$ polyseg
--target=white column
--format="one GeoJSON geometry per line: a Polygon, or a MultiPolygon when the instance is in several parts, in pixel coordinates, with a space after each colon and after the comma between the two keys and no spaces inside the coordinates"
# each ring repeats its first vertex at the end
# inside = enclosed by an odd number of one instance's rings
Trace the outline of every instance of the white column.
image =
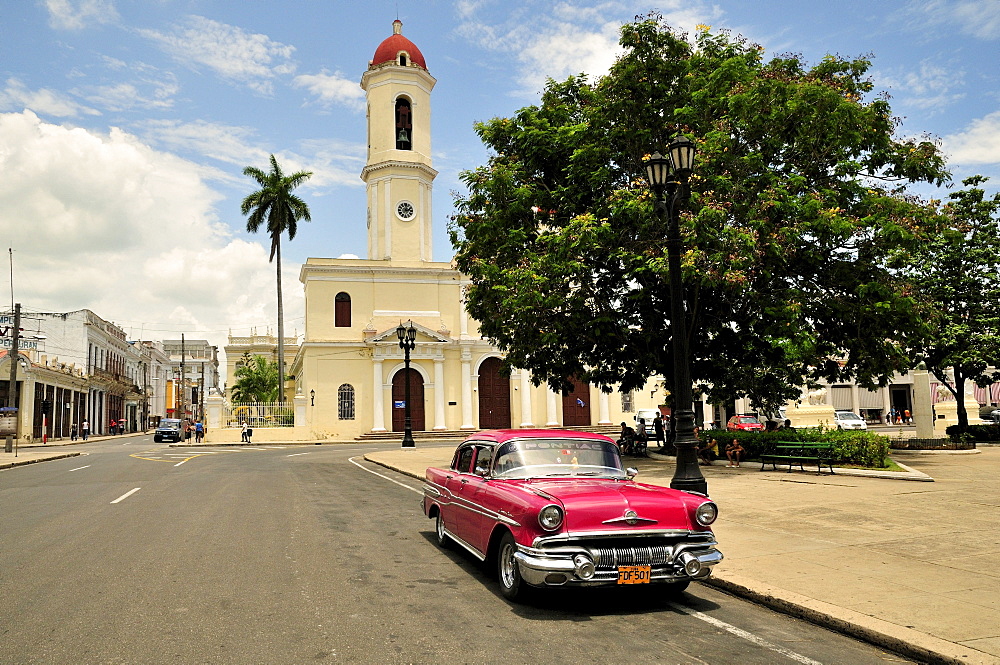
{"type": "Polygon", "coordinates": [[[445,400],[444,377],[444,358],[434,358],[435,410],[435,421],[434,430],[446,430],[447,428],[445,421],[445,400]]]}
{"type": "Polygon", "coordinates": [[[546,395],[546,427],[554,427],[559,425],[558,414],[558,410],[557,393],[551,386],[547,384],[546,395]]]}
{"type": "Polygon", "coordinates": [[[471,353],[467,350],[463,350],[461,358],[462,396],[462,420],[461,429],[476,429],[473,420],[473,400],[471,362],[471,353]]]}
{"type": "Polygon", "coordinates": [[[609,395],[597,387],[598,393],[599,415],[599,423],[597,424],[604,425],[611,424],[609,405],[609,395]]]}
{"type": "Polygon", "coordinates": [[[373,409],[373,432],[385,432],[384,418],[383,381],[383,362],[381,359],[373,360],[373,393],[372,397],[373,409]]]}
{"type": "Polygon", "coordinates": [[[530,391],[532,387],[528,370],[522,369],[520,373],[521,413],[521,422],[520,427],[525,428],[535,427],[532,421],[532,404],[530,391]]]}

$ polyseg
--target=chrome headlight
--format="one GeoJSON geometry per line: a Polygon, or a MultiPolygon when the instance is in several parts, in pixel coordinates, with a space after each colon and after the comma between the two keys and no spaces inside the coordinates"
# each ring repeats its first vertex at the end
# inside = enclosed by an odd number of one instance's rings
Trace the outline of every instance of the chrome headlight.
{"type": "Polygon", "coordinates": [[[538,521],[542,528],[548,531],[553,531],[557,529],[562,525],[563,519],[563,512],[562,508],[554,504],[549,504],[542,508],[538,516],[538,521]]]}
{"type": "Polygon", "coordinates": [[[703,526],[711,525],[717,519],[718,511],[717,506],[711,502],[705,502],[698,506],[695,512],[696,521],[703,526]]]}

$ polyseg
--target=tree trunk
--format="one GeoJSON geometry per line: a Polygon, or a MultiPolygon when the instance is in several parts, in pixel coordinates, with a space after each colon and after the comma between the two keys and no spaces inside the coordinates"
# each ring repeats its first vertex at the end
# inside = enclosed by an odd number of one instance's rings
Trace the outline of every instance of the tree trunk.
{"type": "Polygon", "coordinates": [[[280,235],[275,239],[276,253],[277,279],[277,300],[278,334],[277,360],[278,368],[278,400],[279,404],[283,404],[285,400],[284,389],[284,380],[285,376],[284,367],[284,350],[283,345],[284,341],[283,310],[281,268],[280,235]]]}

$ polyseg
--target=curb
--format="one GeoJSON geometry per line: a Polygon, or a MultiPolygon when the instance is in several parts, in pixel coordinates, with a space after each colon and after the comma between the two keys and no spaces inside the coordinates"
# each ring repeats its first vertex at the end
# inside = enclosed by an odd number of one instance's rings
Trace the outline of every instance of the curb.
{"type": "Polygon", "coordinates": [[[11,462],[0,462],[0,470],[37,463],[59,459],[80,456],[81,452],[73,452],[27,460],[19,460],[11,462]]]}
{"type": "Polygon", "coordinates": [[[700,582],[730,594],[850,636],[923,662],[946,665],[995,665],[997,661],[994,657],[974,649],[884,621],[868,615],[820,601],[783,589],[734,575],[715,576],[700,582]]]}
{"type": "MultiPolygon", "coordinates": [[[[894,460],[905,472],[882,471],[873,469],[861,469],[834,467],[834,475],[909,481],[928,482],[934,482],[933,477],[906,466],[894,460]]],[[[674,457],[651,451],[647,451],[649,458],[667,462],[675,461],[674,457]]],[[[791,469],[785,473],[792,473],[818,475],[814,472],[791,469]]]]}

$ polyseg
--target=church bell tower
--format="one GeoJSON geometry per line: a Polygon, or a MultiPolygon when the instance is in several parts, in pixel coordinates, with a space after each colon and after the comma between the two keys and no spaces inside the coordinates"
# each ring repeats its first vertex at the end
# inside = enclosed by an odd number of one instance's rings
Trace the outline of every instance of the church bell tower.
{"type": "Polygon", "coordinates": [[[413,43],[401,34],[402,21],[393,21],[393,33],[379,45],[360,83],[366,94],[368,141],[367,161],[360,178],[366,183],[368,216],[368,258],[372,260],[389,260],[395,263],[432,262],[432,185],[437,173],[431,166],[430,95],[436,81],[427,70],[423,55],[413,43]]]}

